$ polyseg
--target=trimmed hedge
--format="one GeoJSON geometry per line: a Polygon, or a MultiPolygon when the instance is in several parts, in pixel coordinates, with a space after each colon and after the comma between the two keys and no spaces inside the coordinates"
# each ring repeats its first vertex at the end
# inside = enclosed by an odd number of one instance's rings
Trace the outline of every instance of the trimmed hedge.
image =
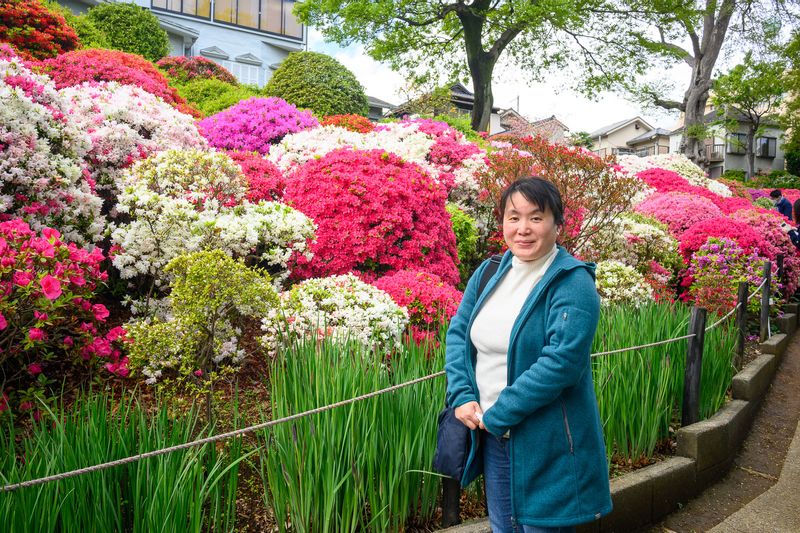
{"type": "Polygon", "coordinates": [[[248,85],[233,85],[217,79],[202,79],[198,78],[177,86],[178,93],[189,103],[199,110],[206,116],[213,115],[249,98],[260,95],[258,89],[248,85]]]}
{"type": "Polygon", "coordinates": [[[169,42],[167,34],[160,26],[157,18],[150,10],[142,8],[132,3],[102,3],[88,10],[87,16],[90,21],[107,36],[113,48],[141,55],[150,61],[155,62],[166,56],[169,50],[169,42]]]}
{"type": "Polygon", "coordinates": [[[367,97],[362,86],[352,72],[335,59],[327,55],[315,52],[296,52],[289,55],[275,72],[264,89],[265,95],[279,97],[300,108],[310,109],[318,116],[353,114],[366,116],[368,112],[367,97]]]}

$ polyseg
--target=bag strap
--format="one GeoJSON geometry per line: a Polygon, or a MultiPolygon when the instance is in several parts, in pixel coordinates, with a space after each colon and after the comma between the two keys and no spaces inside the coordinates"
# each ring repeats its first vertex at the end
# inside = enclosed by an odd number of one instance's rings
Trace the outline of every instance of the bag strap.
{"type": "MultiPolygon", "coordinates": [[[[496,254],[490,257],[490,262],[486,267],[482,274],[477,291],[476,299],[480,296],[491,278],[497,271],[503,256],[498,254],[496,254]]],[[[450,397],[449,392],[446,392],[445,405],[449,407],[450,405],[450,397]]]]}

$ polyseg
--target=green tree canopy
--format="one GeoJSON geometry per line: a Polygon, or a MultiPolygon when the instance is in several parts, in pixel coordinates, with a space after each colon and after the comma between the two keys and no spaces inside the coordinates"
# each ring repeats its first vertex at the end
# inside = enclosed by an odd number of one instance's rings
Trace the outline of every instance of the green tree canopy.
{"type": "Polygon", "coordinates": [[[154,63],[168,54],[169,48],[169,41],[166,31],[161,28],[155,15],[149,10],[132,3],[102,3],[88,10],[87,17],[92,23],[107,36],[112,48],[141,55],[154,63]]]}
{"type": "Polygon", "coordinates": [[[311,109],[318,116],[345,114],[355,114],[366,116],[368,112],[367,97],[362,86],[352,72],[334,58],[317,52],[296,52],[290,54],[273,74],[264,89],[265,95],[279,97],[298,107],[311,109]]]}

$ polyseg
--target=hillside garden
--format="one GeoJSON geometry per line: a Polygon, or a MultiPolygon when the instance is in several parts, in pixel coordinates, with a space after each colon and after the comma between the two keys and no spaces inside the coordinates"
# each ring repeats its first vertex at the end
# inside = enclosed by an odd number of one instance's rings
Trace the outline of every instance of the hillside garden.
{"type": "MultiPolygon", "coordinates": [[[[711,180],[684,156],[600,158],[584,149],[550,144],[540,138],[472,140],[446,123],[422,117],[375,124],[358,115],[324,115],[254,91],[220,109],[186,101],[181,91],[198,80],[238,86],[222,67],[174,58],[154,64],[132,53],[97,49],[67,50],[72,34],[58,47],[26,53],[0,45],[0,486],[80,468],[287,416],[439,372],[444,367],[444,332],[469,275],[484,257],[503,251],[495,207],[502,187],[522,175],[538,174],[558,184],[567,206],[562,245],[581,259],[596,262],[603,313],[592,351],[598,353],[685,335],[692,304],[720,317],[735,307],[738,282],[759,285],[764,261],[784,257],[784,276],[775,286],[776,305],[799,288],[800,260],[780,225],[781,217],[758,201],[768,192],[733,181],[711,180]]],[[[436,522],[441,479],[431,472],[438,412],[444,400],[444,379],[440,376],[388,394],[230,439],[57,482],[0,494],[0,515],[11,530],[60,531],[244,530],[335,531],[429,530],[436,522]]],[[[593,370],[612,476],[671,453],[680,416],[686,344],[678,343],[594,358],[593,370]]],[[[731,319],[706,334],[700,416],[709,417],[724,404],[733,373],[737,334],[731,319]]],[[[477,486],[466,493],[473,512],[481,512],[477,486]]],[[[800,189],[783,191],[793,202],[800,189]]]]}

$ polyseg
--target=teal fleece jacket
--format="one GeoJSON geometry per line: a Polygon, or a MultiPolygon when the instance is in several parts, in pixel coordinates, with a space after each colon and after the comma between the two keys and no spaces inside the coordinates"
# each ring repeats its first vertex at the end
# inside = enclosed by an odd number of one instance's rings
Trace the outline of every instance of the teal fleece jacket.
{"type": "MultiPolygon", "coordinates": [[[[578,261],[559,245],[555,260],[526,300],[512,328],[507,359],[507,385],[491,408],[484,413],[483,422],[488,432],[499,437],[510,431],[510,457],[512,517],[517,523],[543,527],[564,527],[595,520],[610,512],[612,508],[606,454],[591,372],[590,352],[599,318],[599,300],[594,281],[594,265],[578,261]]],[[[476,350],[468,335],[473,322],[483,303],[511,267],[512,253],[506,252],[495,274],[488,282],[481,296],[477,299],[477,287],[488,261],[484,262],[471,277],[456,315],[452,318],[446,340],[446,370],[450,404],[455,407],[480,399],[475,376],[476,350]]],[[[482,462],[477,431],[472,431],[470,452],[461,485],[466,486],[482,472],[482,462]]]]}

